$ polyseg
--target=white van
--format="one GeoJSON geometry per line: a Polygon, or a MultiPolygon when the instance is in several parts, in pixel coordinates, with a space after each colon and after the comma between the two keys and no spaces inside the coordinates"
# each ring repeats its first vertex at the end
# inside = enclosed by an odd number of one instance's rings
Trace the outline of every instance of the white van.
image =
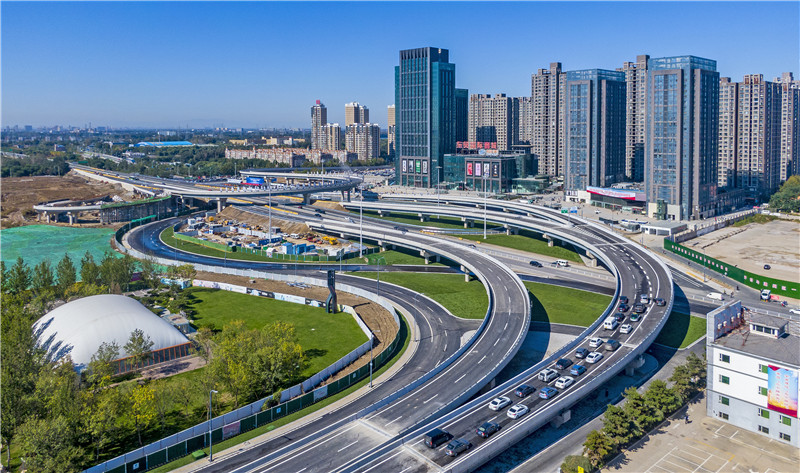
{"type": "Polygon", "coordinates": [[[568,267],[569,265],[568,261],[564,260],[556,260],[556,262],[555,262],[558,267],[568,267]]]}
{"type": "Polygon", "coordinates": [[[605,330],[614,330],[619,324],[615,316],[610,316],[605,319],[604,324],[604,326],[603,324],[605,330]]]}
{"type": "Polygon", "coordinates": [[[723,296],[721,293],[715,292],[710,292],[712,293],[708,293],[706,297],[707,297],[711,299],[722,301],[723,300],[723,296]]]}
{"type": "Polygon", "coordinates": [[[767,289],[765,289],[761,291],[761,300],[764,300],[769,301],[771,297],[771,290],[767,289]]]}

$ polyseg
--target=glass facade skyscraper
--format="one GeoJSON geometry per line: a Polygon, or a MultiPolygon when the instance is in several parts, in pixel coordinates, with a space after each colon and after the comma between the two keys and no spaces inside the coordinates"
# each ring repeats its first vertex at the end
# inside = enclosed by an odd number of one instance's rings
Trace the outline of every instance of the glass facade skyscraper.
{"type": "Polygon", "coordinates": [[[719,74],[716,70],[716,61],[692,56],[681,56],[650,59],[648,63],[648,94],[646,124],[645,170],[645,187],[648,203],[648,214],[670,220],[706,218],[715,214],[717,186],[717,175],[719,84],[719,74]]]}
{"type": "Polygon", "coordinates": [[[449,52],[445,49],[426,47],[399,51],[399,66],[395,66],[395,100],[396,112],[395,139],[397,184],[406,186],[430,187],[434,185],[442,179],[443,155],[455,152],[456,132],[456,108],[455,65],[449,62],[449,52]]]}
{"type": "Polygon", "coordinates": [[[625,73],[599,69],[571,71],[566,73],[566,128],[565,191],[583,191],[588,186],[607,186],[625,179],[625,132],[626,114],[625,110],[626,92],[625,73]]]}

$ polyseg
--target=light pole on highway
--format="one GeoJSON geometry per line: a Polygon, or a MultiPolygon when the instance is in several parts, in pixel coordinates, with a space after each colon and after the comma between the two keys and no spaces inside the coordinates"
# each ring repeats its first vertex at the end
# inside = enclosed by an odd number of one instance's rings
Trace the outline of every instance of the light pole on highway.
{"type": "Polygon", "coordinates": [[[483,238],[486,239],[487,237],[487,213],[488,201],[486,187],[487,179],[486,181],[486,176],[483,177],[484,197],[484,233],[483,238]]]}
{"type": "Polygon", "coordinates": [[[271,245],[272,236],[271,231],[272,233],[271,202],[271,182],[269,177],[267,177],[268,192],[269,198],[268,202],[269,224],[269,228],[268,233],[270,242],[269,242],[271,245]]]}
{"type": "Polygon", "coordinates": [[[437,210],[440,204],[440,198],[439,196],[440,192],[439,187],[440,183],[439,176],[439,170],[442,169],[442,166],[436,166],[436,171],[437,183],[436,187],[437,197],[437,210]]]}
{"type": "Polygon", "coordinates": [[[363,257],[363,186],[359,184],[360,200],[359,198],[360,203],[359,210],[360,210],[359,229],[359,257],[363,257]]]}
{"type": "Polygon", "coordinates": [[[213,455],[212,434],[212,421],[213,417],[212,406],[212,395],[219,392],[213,389],[209,391],[209,426],[208,430],[209,434],[209,462],[213,461],[213,455]]]}
{"type": "MultiPolygon", "coordinates": [[[[374,336],[372,333],[370,336],[371,345],[370,346],[370,380],[369,387],[372,388],[373,386],[373,356],[374,336]]],[[[382,259],[385,266],[387,263],[384,257],[379,257],[376,261],[378,266],[377,277],[377,295],[380,299],[380,271],[381,267],[380,262],[382,259]]]]}

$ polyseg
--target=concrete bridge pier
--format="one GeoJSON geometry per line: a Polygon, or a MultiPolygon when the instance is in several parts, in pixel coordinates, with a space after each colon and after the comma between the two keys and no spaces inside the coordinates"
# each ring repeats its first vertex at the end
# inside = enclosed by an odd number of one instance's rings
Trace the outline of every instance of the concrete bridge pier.
{"type": "Polygon", "coordinates": [[[307,205],[311,203],[311,194],[309,193],[305,193],[307,194],[303,194],[303,204],[307,205]]]}
{"type": "Polygon", "coordinates": [[[217,198],[217,211],[220,212],[224,210],[227,200],[227,198],[217,198]]]}
{"type": "Polygon", "coordinates": [[[461,218],[464,223],[464,228],[470,228],[474,226],[474,220],[469,219],[465,217],[463,217],[461,218]]]}
{"type": "Polygon", "coordinates": [[[430,258],[435,255],[429,252],[424,250],[420,250],[420,256],[422,256],[424,258],[426,266],[428,264],[430,264],[430,258]]]}
{"type": "Polygon", "coordinates": [[[469,270],[463,265],[460,265],[460,269],[465,275],[465,282],[469,282],[470,280],[469,270]]]}
{"type": "Polygon", "coordinates": [[[378,215],[381,217],[389,216],[390,214],[390,212],[385,210],[379,209],[378,211],[378,215]]]}
{"type": "Polygon", "coordinates": [[[421,213],[418,214],[418,215],[420,219],[420,222],[425,222],[429,220],[429,218],[428,216],[421,213]]]}
{"type": "Polygon", "coordinates": [[[508,224],[504,224],[505,232],[506,230],[506,235],[516,235],[519,233],[519,229],[515,227],[513,227],[508,224]]]}
{"type": "Polygon", "coordinates": [[[75,222],[75,215],[71,212],[67,212],[68,223],[72,226],[75,222]]]}
{"type": "Polygon", "coordinates": [[[550,421],[550,425],[554,428],[558,428],[562,425],[567,422],[571,419],[571,410],[567,409],[560,413],[550,421]]]}
{"type": "Polygon", "coordinates": [[[541,235],[548,241],[548,247],[553,247],[554,245],[554,241],[551,237],[546,234],[541,235]]]}
{"type": "Polygon", "coordinates": [[[625,367],[625,372],[626,376],[633,376],[636,369],[637,369],[644,365],[645,360],[644,360],[644,356],[640,355],[625,367]]]}
{"type": "Polygon", "coordinates": [[[586,256],[586,260],[588,260],[589,261],[585,261],[586,265],[590,267],[597,267],[598,263],[598,262],[597,258],[592,254],[593,253],[587,252],[586,256]]]}

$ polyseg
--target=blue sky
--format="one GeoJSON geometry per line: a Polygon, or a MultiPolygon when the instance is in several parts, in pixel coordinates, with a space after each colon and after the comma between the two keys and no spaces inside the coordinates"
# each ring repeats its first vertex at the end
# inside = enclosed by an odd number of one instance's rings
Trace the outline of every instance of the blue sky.
{"type": "Polygon", "coordinates": [[[220,126],[237,127],[310,127],[310,108],[317,98],[327,105],[329,121],[344,123],[344,104],[353,100],[370,107],[371,121],[386,125],[386,106],[394,102],[393,67],[398,63],[398,50],[426,46],[447,48],[456,67],[457,86],[475,93],[506,93],[513,96],[530,95],[530,74],[554,61],[561,61],[565,70],[592,68],[614,69],[644,53],[654,57],[690,54],[717,60],[720,74],[740,81],[745,73],[763,73],[769,80],[788,70],[798,76],[800,21],[799,2],[641,2],[381,3],[353,2],[138,3],[4,2],[0,5],[2,125],[85,125],[180,127],[220,126]]]}

